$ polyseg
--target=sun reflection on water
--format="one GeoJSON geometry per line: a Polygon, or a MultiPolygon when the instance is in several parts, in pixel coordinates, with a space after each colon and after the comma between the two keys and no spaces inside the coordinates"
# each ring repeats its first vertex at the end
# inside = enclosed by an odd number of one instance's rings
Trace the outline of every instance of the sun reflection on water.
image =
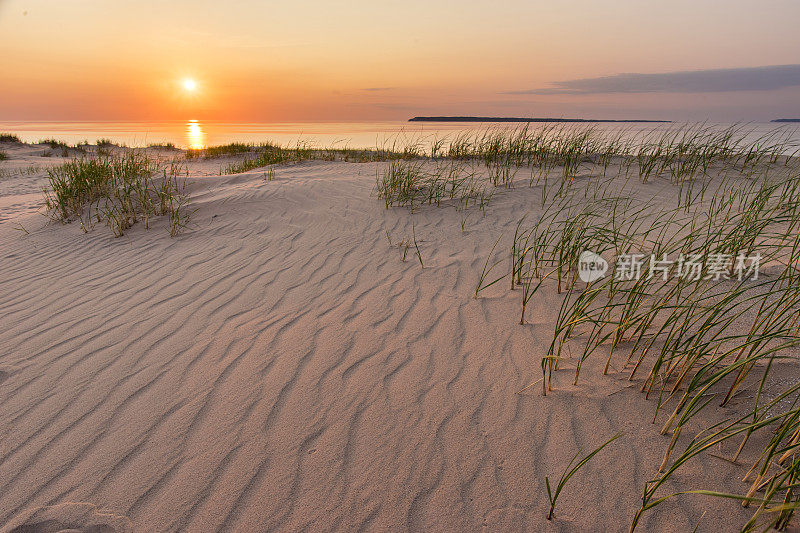
{"type": "Polygon", "coordinates": [[[196,120],[188,120],[186,128],[186,143],[189,148],[194,149],[201,149],[205,147],[205,134],[200,123],[196,120]]]}

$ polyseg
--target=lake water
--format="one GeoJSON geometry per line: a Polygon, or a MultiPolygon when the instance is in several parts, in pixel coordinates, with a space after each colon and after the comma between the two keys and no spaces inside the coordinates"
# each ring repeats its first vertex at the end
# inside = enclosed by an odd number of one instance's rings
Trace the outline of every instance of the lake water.
{"type": "MultiPolygon", "coordinates": [[[[84,141],[93,143],[98,139],[106,138],[118,143],[136,147],[160,143],[170,143],[183,148],[198,148],[235,142],[254,143],[270,142],[286,146],[295,146],[299,141],[316,147],[357,148],[389,147],[393,144],[403,146],[411,142],[429,142],[434,139],[450,139],[462,132],[479,131],[489,128],[517,129],[523,124],[515,123],[446,123],[398,121],[394,122],[294,123],[231,123],[190,120],[183,122],[48,122],[0,121],[0,132],[14,133],[27,143],[53,138],[72,144],[84,141]]],[[[591,128],[613,134],[623,131],[627,135],[639,135],[656,130],[680,127],[677,123],[666,124],[660,123],[559,123],[558,126],[577,128],[591,128]]],[[[790,136],[796,145],[800,145],[800,127],[796,124],[751,123],[739,125],[753,141],[770,132],[780,130],[780,136],[790,136]]],[[[529,128],[541,128],[554,123],[531,123],[529,128]]],[[[733,124],[714,124],[713,128],[727,128],[733,124]]]]}

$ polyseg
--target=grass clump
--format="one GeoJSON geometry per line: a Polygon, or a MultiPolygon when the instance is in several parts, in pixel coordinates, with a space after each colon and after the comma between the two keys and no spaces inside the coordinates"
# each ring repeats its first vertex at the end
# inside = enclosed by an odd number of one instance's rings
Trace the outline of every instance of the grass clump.
{"type": "Polygon", "coordinates": [[[201,151],[204,158],[209,159],[238,155],[239,154],[251,152],[255,148],[253,145],[242,143],[232,143],[225,145],[209,147],[201,151]]]}
{"type": "Polygon", "coordinates": [[[70,153],[70,146],[66,142],[60,141],[52,138],[48,139],[40,140],[38,144],[42,144],[50,146],[51,152],[46,152],[41,155],[48,157],[52,156],[58,150],[61,157],[69,157],[70,153]]]}
{"type": "Polygon", "coordinates": [[[88,231],[96,223],[103,221],[110,227],[115,236],[120,236],[137,222],[142,220],[149,229],[150,219],[157,216],[167,216],[170,235],[174,236],[185,228],[188,220],[186,181],[181,167],[173,163],[167,167],[136,150],[120,156],[99,155],[77,159],[47,170],[50,190],[45,189],[45,207],[52,218],[64,222],[79,220],[84,231],[88,231]]]}
{"type": "Polygon", "coordinates": [[[174,143],[170,142],[165,142],[167,143],[154,143],[148,144],[148,148],[160,149],[171,150],[178,150],[178,149],[174,143]]]}
{"type": "Polygon", "coordinates": [[[9,133],[0,133],[0,142],[9,143],[21,143],[20,139],[17,135],[9,133]]]}
{"type": "Polygon", "coordinates": [[[437,160],[431,161],[400,158],[391,160],[382,173],[376,175],[376,186],[378,197],[383,199],[387,208],[394,206],[403,206],[411,208],[423,203],[439,206],[444,201],[456,202],[467,208],[471,203],[478,205],[482,211],[492,198],[492,191],[487,185],[487,180],[480,176],[470,163],[451,160],[437,160]]]}
{"type": "Polygon", "coordinates": [[[255,155],[247,157],[241,161],[229,164],[224,170],[224,174],[235,174],[249,171],[254,169],[301,159],[300,155],[294,151],[271,145],[263,145],[255,155]]]}
{"type": "Polygon", "coordinates": [[[38,144],[42,144],[47,145],[53,150],[60,149],[68,149],[69,145],[65,142],[52,138],[48,139],[39,140],[38,144]]]}
{"type": "Polygon", "coordinates": [[[0,151],[0,161],[3,161],[8,159],[8,155],[6,152],[2,151],[0,151]]]}
{"type": "Polygon", "coordinates": [[[257,145],[244,143],[235,142],[224,145],[211,146],[204,148],[191,148],[187,150],[186,155],[187,159],[203,158],[204,159],[213,159],[225,157],[232,157],[245,154],[278,148],[270,144],[257,145]]]}
{"type": "Polygon", "coordinates": [[[399,147],[395,144],[390,147],[379,147],[372,149],[357,149],[337,147],[319,148],[301,140],[293,145],[283,146],[271,143],[251,144],[234,142],[225,145],[186,149],[185,155],[187,159],[203,158],[208,159],[243,156],[242,160],[229,164],[220,171],[226,174],[240,173],[271,165],[310,160],[327,161],[337,161],[361,163],[402,160],[407,161],[428,159],[420,143],[399,147]]]}

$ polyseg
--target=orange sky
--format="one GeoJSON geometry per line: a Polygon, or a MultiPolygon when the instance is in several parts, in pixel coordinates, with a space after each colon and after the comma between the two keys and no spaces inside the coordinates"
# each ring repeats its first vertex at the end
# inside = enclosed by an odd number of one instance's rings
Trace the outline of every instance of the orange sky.
{"type": "Polygon", "coordinates": [[[184,120],[189,118],[230,121],[398,120],[421,114],[461,114],[515,116],[578,116],[598,118],[637,118],[761,120],[800,114],[800,92],[793,73],[758,72],[759,78],[776,77],[768,87],[737,85],[747,71],[738,72],[722,91],[696,84],[675,90],[673,78],[656,78],[656,91],[636,92],[592,88],[549,94],[524,94],[554,87],[557,82],[630,73],[646,74],[798,64],[800,51],[800,3],[792,1],[637,1],[600,2],[589,0],[554,2],[523,0],[502,3],[410,1],[205,2],[195,1],[0,0],[0,120],[184,120]],[[197,79],[198,90],[191,94],[182,88],[181,79],[197,79]]]}

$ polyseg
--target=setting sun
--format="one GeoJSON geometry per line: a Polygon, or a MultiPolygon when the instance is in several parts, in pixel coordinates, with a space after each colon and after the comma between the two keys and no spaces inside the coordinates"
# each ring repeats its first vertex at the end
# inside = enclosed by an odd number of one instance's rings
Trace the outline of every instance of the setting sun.
{"type": "Polygon", "coordinates": [[[197,83],[195,80],[191,79],[184,79],[182,83],[182,85],[185,90],[190,92],[194,92],[197,88],[197,83]]]}

